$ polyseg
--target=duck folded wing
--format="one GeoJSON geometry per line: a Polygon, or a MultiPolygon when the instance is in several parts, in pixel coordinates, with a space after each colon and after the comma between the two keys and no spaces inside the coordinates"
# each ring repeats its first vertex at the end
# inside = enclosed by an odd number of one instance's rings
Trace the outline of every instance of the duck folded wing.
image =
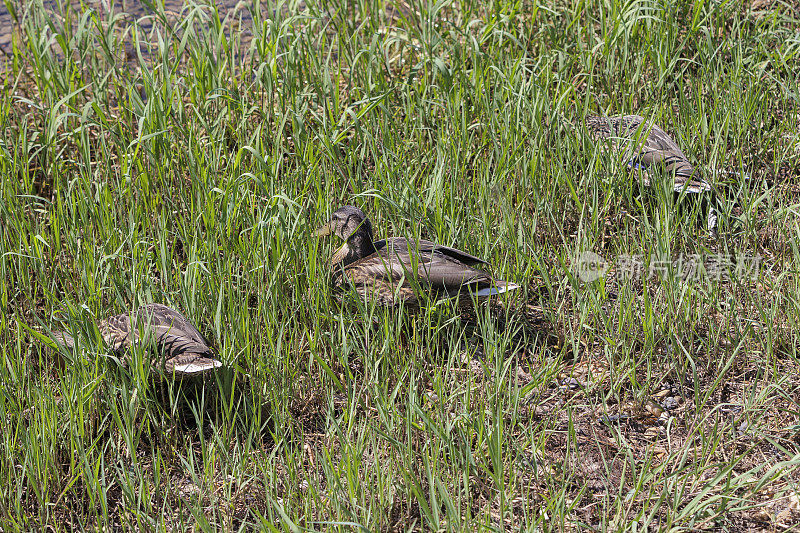
{"type": "Polygon", "coordinates": [[[174,335],[182,337],[193,343],[207,346],[207,341],[191,323],[181,314],[175,310],[161,304],[150,304],[138,309],[136,313],[132,315],[126,313],[110,317],[100,322],[100,331],[107,344],[117,351],[125,349],[139,341],[141,334],[150,329],[165,331],[171,331],[174,335]]]}
{"type": "MultiPolygon", "coordinates": [[[[162,304],[148,304],[134,312],[112,316],[101,321],[98,325],[102,338],[109,347],[122,356],[123,365],[127,365],[129,361],[128,348],[142,341],[151,342],[155,345],[160,368],[168,373],[181,374],[199,374],[221,367],[223,363],[216,359],[212,350],[205,339],[191,322],[179,312],[162,304]]],[[[54,339],[67,348],[73,348],[76,343],[72,336],[63,331],[52,334],[54,339]]]]}
{"type": "Polygon", "coordinates": [[[138,320],[153,326],[164,326],[171,327],[173,331],[179,332],[188,339],[196,343],[207,345],[206,339],[186,317],[177,311],[162,304],[150,304],[139,309],[138,314],[138,320]]]}
{"type": "MultiPolygon", "coordinates": [[[[638,115],[629,115],[620,117],[588,117],[586,123],[595,138],[612,141],[617,148],[621,150],[631,167],[643,170],[660,168],[666,171],[675,173],[674,189],[677,193],[683,191],[697,193],[710,190],[710,185],[700,178],[696,177],[696,170],[674,140],[661,128],[638,115]]],[[[644,181],[645,185],[649,185],[649,180],[645,176],[644,181]]]]}
{"type": "Polygon", "coordinates": [[[348,269],[348,277],[355,282],[372,279],[381,279],[394,283],[414,277],[422,288],[430,287],[435,290],[455,293],[466,285],[482,284],[491,284],[492,280],[486,273],[471,267],[445,253],[437,246],[426,249],[417,247],[417,243],[411,243],[405,239],[392,239],[376,253],[353,264],[348,269]]]}
{"type": "Polygon", "coordinates": [[[679,164],[688,166],[690,172],[692,167],[688,159],[674,140],[663,130],[656,125],[648,122],[642,117],[637,115],[629,115],[622,117],[592,117],[591,121],[587,120],[596,138],[612,140],[622,148],[627,147],[628,156],[646,166],[662,164],[679,164]]]}
{"type": "Polygon", "coordinates": [[[486,273],[470,267],[436,250],[431,253],[428,261],[419,261],[418,266],[418,274],[420,278],[425,280],[431,287],[451,293],[456,293],[465,286],[483,286],[491,284],[492,280],[486,273]]]}
{"type": "Polygon", "coordinates": [[[221,367],[222,363],[218,360],[213,358],[213,353],[209,346],[204,343],[198,343],[189,338],[181,332],[170,326],[151,326],[157,343],[164,358],[164,370],[169,373],[175,372],[185,374],[198,373],[221,367]]]}
{"type": "MultiPolygon", "coordinates": [[[[638,154],[633,158],[646,167],[662,165],[667,171],[674,171],[678,174],[685,177],[691,177],[695,170],[686,156],[672,138],[657,126],[653,125],[648,129],[648,124],[643,124],[640,136],[645,136],[644,141],[639,143],[638,154]]],[[[638,124],[629,133],[635,134],[638,124]]]]}
{"type": "MultiPolygon", "coordinates": [[[[691,193],[699,193],[712,190],[710,185],[701,178],[697,178],[695,169],[680,150],[671,151],[652,149],[646,145],[638,155],[631,160],[631,166],[645,170],[662,168],[664,171],[674,173],[674,191],[679,193],[685,191],[691,193]]],[[[645,184],[649,185],[649,180],[645,180],[645,184]]]]}
{"type": "Polygon", "coordinates": [[[186,374],[195,374],[221,367],[222,362],[214,358],[213,352],[201,335],[191,323],[176,311],[164,306],[147,306],[139,309],[133,323],[128,315],[119,315],[111,317],[104,323],[105,328],[104,339],[116,351],[123,351],[144,338],[152,338],[163,361],[163,368],[167,373],[186,374]]]}
{"type": "Polygon", "coordinates": [[[392,238],[394,239],[381,240],[374,243],[376,250],[379,252],[388,245],[399,248],[405,247],[421,254],[429,254],[435,251],[470,266],[474,266],[487,264],[486,261],[461,250],[422,239],[415,241],[410,241],[405,238],[392,238]]]}

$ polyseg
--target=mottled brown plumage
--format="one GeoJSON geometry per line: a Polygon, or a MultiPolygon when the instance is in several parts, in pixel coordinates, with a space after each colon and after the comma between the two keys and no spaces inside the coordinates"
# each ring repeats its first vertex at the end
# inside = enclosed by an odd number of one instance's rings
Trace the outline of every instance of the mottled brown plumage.
{"type": "MultiPolygon", "coordinates": [[[[166,373],[179,375],[200,374],[213,370],[223,365],[216,357],[204,338],[192,323],[179,312],[167,306],[156,303],[141,307],[135,313],[116,315],[103,320],[97,325],[104,341],[117,353],[124,354],[132,345],[148,338],[154,339],[159,356],[156,362],[166,373]]],[[[58,342],[70,349],[75,346],[75,339],[65,332],[56,332],[53,336],[58,342]]]]}
{"type": "Polygon", "coordinates": [[[486,262],[463,251],[424,240],[410,241],[401,237],[373,242],[372,227],[371,223],[361,210],[352,206],[345,206],[334,212],[330,222],[316,231],[317,236],[335,233],[345,241],[344,245],[336,251],[331,261],[333,269],[333,284],[339,291],[351,284],[363,298],[372,299],[383,305],[394,306],[403,302],[407,305],[418,305],[419,293],[428,293],[435,297],[453,297],[461,294],[463,302],[471,302],[470,292],[480,298],[516,289],[517,285],[500,280],[495,280],[487,273],[474,267],[486,262]]]}
{"type": "MultiPolygon", "coordinates": [[[[597,140],[612,141],[615,147],[622,152],[624,157],[632,168],[650,171],[661,169],[674,173],[674,188],[675,192],[699,193],[712,190],[710,185],[698,175],[696,170],[674,140],[659,127],[637,115],[627,115],[623,116],[607,117],[591,116],[586,118],[587,128],[597,140]]],[[[650,179],[645,173],[642,178],[644,185],[649,185],[650,179]]]]}

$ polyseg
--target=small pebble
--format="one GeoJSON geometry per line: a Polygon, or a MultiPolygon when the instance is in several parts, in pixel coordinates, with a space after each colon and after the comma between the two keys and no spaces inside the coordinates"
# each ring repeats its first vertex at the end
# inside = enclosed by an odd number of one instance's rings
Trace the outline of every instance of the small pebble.
{"type": "Polygon", "coordinates": [[[572,377],[562,379],[560,386],[561,389],[575,390],[581,387],[580,382],[576,379],[572,377]]]}
{"type": "Polygon", "coordinates": [[[736,415],[740,414],[743,410],[742,406],[738,405],[726,405],[728,406],[721,407],[720,410],[721,412],[726,413],[732,415],[736,415]]]}
{"type": "Polygon", "coordinates": [[[738,426],[737,431],[738,436],[743,436],[747,434],[750,426],[747,422],[743,422],[738,426]]]}
{"type": "Polygon", "coordinates": [[[618,423],[622,421],[627,420],[631,418],[631,416],[626,414],[621,414],[617,415],[605,415],[599,418],[599,423],[604,424],[611,424],[618,423]]]}
{"type": "Polygon", "coordinates": [[[663,399],[661,403],[662,407],[667,410],[672,410],[678,408],[680,404],[679,400],[676,396],[672,396],[663,399]]]}

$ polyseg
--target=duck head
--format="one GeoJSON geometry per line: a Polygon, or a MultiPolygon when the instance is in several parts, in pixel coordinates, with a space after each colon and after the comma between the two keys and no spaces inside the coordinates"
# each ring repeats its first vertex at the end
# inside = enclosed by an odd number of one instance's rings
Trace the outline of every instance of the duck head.
{"type": "Polygon", "coordinates": [[[334,233],[346,242],[335,254],[332,263],[343,262],[345,266],[354,261],[370,255],[376,251],[373,241],[373,232],[371,222],[359,208],[352,206],[345,206],[338,209],[333,213],[329,222],[316,230],[313,235],[320,237],[334,233]]]}

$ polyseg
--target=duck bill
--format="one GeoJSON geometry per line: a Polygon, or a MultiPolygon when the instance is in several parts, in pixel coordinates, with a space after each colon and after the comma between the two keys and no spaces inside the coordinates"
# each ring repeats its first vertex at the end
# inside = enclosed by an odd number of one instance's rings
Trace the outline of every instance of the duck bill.
{"type": "Polygon", "coordinates": [[[324,225],[319,228],[315,231],[313,235],[317,237],[321,237],[326,236],[331,234],[333,230],[332,223],[331,223],[324,225]]]}

